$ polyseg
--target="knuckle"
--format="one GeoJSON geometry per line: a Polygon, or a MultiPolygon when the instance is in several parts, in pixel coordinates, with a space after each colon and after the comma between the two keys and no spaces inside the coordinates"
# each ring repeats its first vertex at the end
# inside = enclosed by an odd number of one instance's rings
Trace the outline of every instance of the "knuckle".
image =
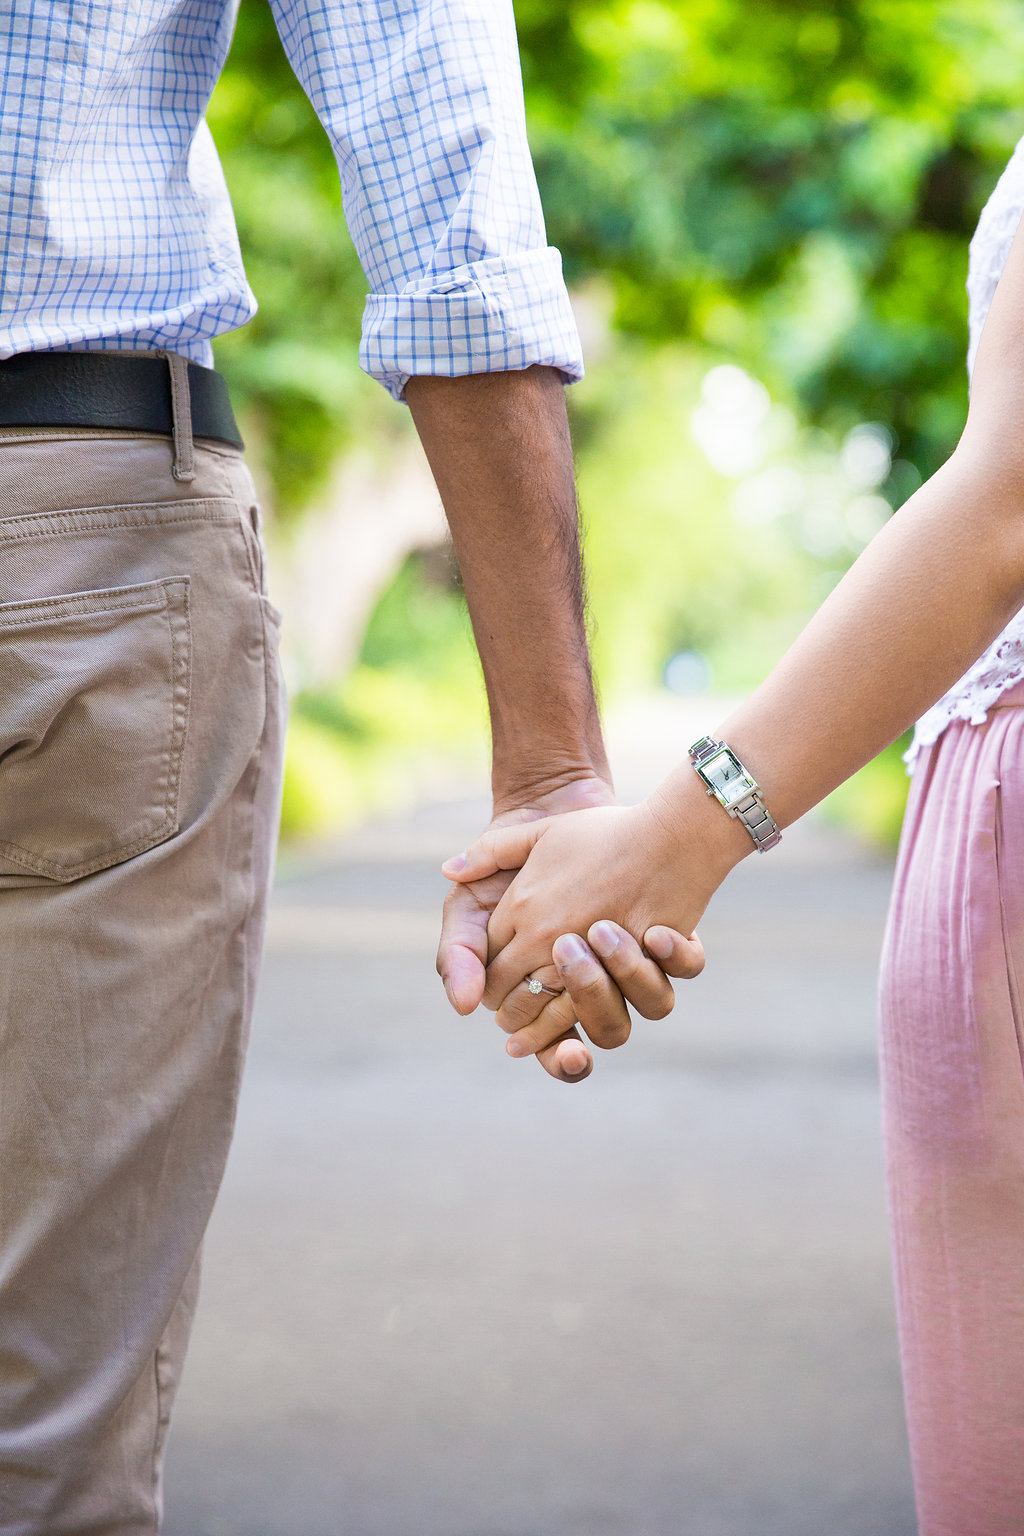
{"type": "Polygon", "coordinates": [[[629,1022],[625,1009],[613,1010],[606,1004],[602,1008],[580,1009],[581,1022],[591,1038],[602,1043],[607,1039],[616,1038],[624,1029],[628,1034],[629,1022]]]}
{"type": "Polygon", "coordinates": [[[614,976],[616,980],[627,983],[643,978],[646,968],[645,962],[642,954],[629,950],[619,958],[618,951],[613,958],[613,964],[609,966],[609,970],[614,976]]]}
{"type": "Polygon", "coordinates": [[[573,999],[567,991],[556,998],[550,1000],[544,1011],[543,1018],[548,1026],[562,1032],[571,1027],[576,1020],[576,1009],[573,999]]]}
{"type": "Polygon", "coordinates": [[[507,1033],[514,1033],[524,1026],[532,1021],[527,1011],[516,1002],[510,1003],[506,1000],[497,1010],[495,1016],[495,1021],[501,1029],[507,1033]]]}
{"type": "Polygon", "coordinates": [[[598,968],[588,967],[587,971],[582,969],[578,974],[571,976],[571,984],[567,989],[577,998],[588,999],[603,996],[608,988],[608,980],[604,973],[598,968]]]}
{"type": "Polygon", "coordinates": [[[607,1023],[600,1029],[595,1032],[588,1029],[588,1033],[593,1043],[606,1050],[616,1049],[620,1047],[628,1040],[630,1033],[630,1026],[628,1021],[617,1021],[613,1023],[607,1023]]]}

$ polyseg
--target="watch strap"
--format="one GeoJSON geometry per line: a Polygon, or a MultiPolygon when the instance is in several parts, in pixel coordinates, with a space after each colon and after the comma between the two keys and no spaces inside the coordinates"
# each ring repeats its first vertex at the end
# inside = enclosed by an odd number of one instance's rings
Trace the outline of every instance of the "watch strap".
{"type": "MultiPolygon", "coordinates": [[[[755,787],[745,798],[734,805],[726,808],[729,815],[741,821],[746,828],[759,852],[766,852],[778,845],[781,840],[782,832],[765,805],[755,780],[755,787]]],[[[694,743],[689,754],[694,768],[699,774],[704,763],[728,745],[709,736],[704,736],[694,743]]]]}
{"type": "Polygon", "coordinates": [[[709,758],[716,754],[724,744],[717,741],[712,736],[704,736],[691,746],[688,753],[695,768],[699,767],[709,758]]]}
{"type": "Polygon", "coordinates": [[[759,852],[769,851],[780,842],[782,834],[759,794],[753,793],[733,808],[733,813],[745,826],[759,852]]]}

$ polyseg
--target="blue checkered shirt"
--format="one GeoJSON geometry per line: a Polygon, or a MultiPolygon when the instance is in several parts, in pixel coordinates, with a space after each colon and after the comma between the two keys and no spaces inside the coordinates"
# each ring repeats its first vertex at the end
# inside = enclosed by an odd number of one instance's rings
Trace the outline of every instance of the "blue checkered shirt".
{"type": "MultiPolygon", "coordinates": [[[[0,8],[0,227],[0,357],[28,350],[168,348],[210,366],[212,337],[247,322],[257,307],[243,270],[229,197],[204,112],[229,47],[236,0],[10,0],[0,8]]],[[[398,398],[413,374],[457,375],[551,364],[571,380],[583,374],[580,347],[555,248],[548,247],[527,140],[511,0],[271,0],[284,47],[332,142],[339,166],[345,215],[370,287],[364,314],[360,362],[398,398]]]]}

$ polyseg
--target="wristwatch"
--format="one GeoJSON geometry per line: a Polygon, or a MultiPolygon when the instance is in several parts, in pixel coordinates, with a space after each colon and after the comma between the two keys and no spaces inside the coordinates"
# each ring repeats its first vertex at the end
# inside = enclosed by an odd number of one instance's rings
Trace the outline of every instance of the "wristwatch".
{"type": "Polygon", "coordinates": [[[728,745],[705,735],[690,747],[689,753],[694,769],[707,787],[706,793],[717,799],[731,817],[739,819],[746,828],[760,853],[775,847],[781,840],[782,833],[764,803],[759,786],[728,745]]]}

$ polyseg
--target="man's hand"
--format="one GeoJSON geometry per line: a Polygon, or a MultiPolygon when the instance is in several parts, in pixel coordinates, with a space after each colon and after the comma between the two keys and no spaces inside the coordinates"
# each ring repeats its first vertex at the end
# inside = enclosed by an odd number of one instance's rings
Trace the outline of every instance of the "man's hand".
{"type": "Polygon", "coordinates": [[[531,975],[560,992],[554,997],[545,992],[533,996],[522,983],[514,987],[497,1010],[496,1022],[510,1035],[505,1047],[510,1056],[542,1055],[567,1024],[578,1019],[594,1043],[608,1050],[626,1043],[632,1028],[626,1001],[646,1019],[664,1019],[674,1006],[675,995],[668,977],[692,979],[704,969],[704,951],[695,933],[688,939],[664,926],[648,929],[643,948],[629,932],[607,919],[591,925],[586,941],[574,933],[560,935],[552,944],[552,965],[533,969],[531,975]]]}
{"type": "MultiPolygon", "coordinates": [[[[463,1016],[472,1013],[483,1000],[488,949],[487,927],[490,917],[514,876],[514,871],[499,871],[481,880],[452,886],[445,900],[437,967],[452,1007],[463,1016]]],[[[497,812],[490,825],[490,830],[581,808],[615,803],[614,791],[608,783],[596,776],[577,779],[536,794],[532,804],[497,812]]],[[[593,1069],[593,1060],[575,1027],[576,1018],[568,1020],[556,1036],[549,1035],[543,1048],[536,1053],[545,1070],[556,1079],[569,1082],[583,1080],[593,1069]]]]}
{"type": "MultiPolygon", "coordinates": [[[[572,452],[561,377],[551,367],[535,366],[519,371],[453,377],[410,378],[405,392],[448,517],[486,683],[492,727],[495,826],[611,802],[612,792],[590,673],[572,452]]],[[[510,877],[502,874],[448,898],[438,964],[454,1006],[462,1013],[473,1011],[483,990],[487,922],[510,877]]],[[[622,996],[610,981],[602,989],[584,988],[577,1014],[596,1043],[621,1032],[622,996]]],[[[593,1061],[569,1025],[542,1058],[548,1071],[568,1081],[587,1074],[593,1061]]]]}

